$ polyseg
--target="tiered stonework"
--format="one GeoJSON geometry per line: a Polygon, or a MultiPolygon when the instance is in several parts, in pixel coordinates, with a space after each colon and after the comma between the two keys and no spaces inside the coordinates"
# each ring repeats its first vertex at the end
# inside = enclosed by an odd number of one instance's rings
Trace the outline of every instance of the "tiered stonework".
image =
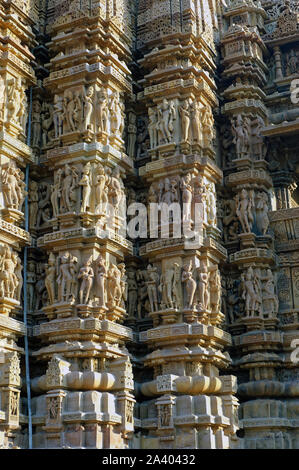
{"type": "Polygon", "coordinates": [[[1,166],[0,271],[0,447],[35,448],[242,449],[299,447],[298,395],[299,229],[299,161],[297,147],[299,124],[299,1],[217,0],[111,0],[103,2],[96,0],[0,1],[0,162],[1,166]]]}
{"type": "Polygon", "coordinates": [[[28,109],[26,90],[34,83],[35,78],[31,63],[34,57],[31,51],[35,44],[34,35],[32,31],[33,18],[37,16],[32,2],[12,2],[0,1],[0,34],[1,38],[0,51],[0,143],[1,189],[0,201],[1,207],[0,232],[0,447],[12,447],[17,448],[25,444],[21,428],[26,419],[22,414],[20,397],[21,379],[20,360],[24,349],[16,343],[18,338],[27,333],[23,321],[21,296],[23,281],[21,253],[24,246],[30,242],[29,232],[23,229],[25,207],[24,202],[26,194],[25,173],[26,166],[33,161],[33,154],[26,141],[28,109]]]}
{"type": "Polygon", "coordinates": [[[130,59],[132,43],[131,19],[125,2],[118,1],[116,5],[85,2],[54,2],[48,4],[46,33],[50,60],[45,66],[50,71],[40,87],[34,90],[32,121],[32,146],[43,164],[43,176],[36,171],[31,182],[31,225],[37,238],[31,271],[33,291],[31,310],[38,313],[37,322],[33,328],[33,336],[40,346],[31,353],[37,368],[31,382],[34,395],[32,402],[34,447],[95,448],[125,448],[133,434],[133,410],[134,404],[132,367],[125,343],[132,338],[132,330],[122,325],[125,317],[126,283],[124,256],[132,252],[132,244],[125,239],[126,233],[123,229],[126,208],[123,179],[127,171],[132,173],[133,161],[126,155],[123,137],[125,100],[131,93],[131,78],[127,64],[130,59]],[[43,266],[37,261],[46,256],[46,262],[43,266]]]}

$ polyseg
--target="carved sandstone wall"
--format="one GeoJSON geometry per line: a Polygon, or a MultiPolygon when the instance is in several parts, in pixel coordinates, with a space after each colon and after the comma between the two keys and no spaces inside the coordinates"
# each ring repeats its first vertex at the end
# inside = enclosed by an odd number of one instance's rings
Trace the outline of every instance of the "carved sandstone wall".
{"type": "Polygon", "coordinates": [[[215,0],[72,1],[53,0],[37,2],[0,1],[0,212],[0,448],[138,448],[151,449],[298,448],[298,363],[299,255],[298,132],[299,6],[297,1],[215,0]],[[162,215],[173,209],[168,226],[162,215]],[[153,222],[152,207],[161,211],[153,222]],[[136,207],[140,217],[135,224],[136,207]]]}

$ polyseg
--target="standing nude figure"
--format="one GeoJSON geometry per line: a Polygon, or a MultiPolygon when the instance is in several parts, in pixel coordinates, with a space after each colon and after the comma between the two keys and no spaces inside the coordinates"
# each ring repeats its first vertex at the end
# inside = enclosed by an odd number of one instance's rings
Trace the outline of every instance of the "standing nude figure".
{"type": "Polygon", "coordinates": [[[96,170],[96,177],[95,175],[96,183],[96,188],[95,193],[96,205],[95,212],[98,214],[105,213],[108,200],[108,194],[105,190],[106,181],[106,177],[105,172],[103,166],[99,163],[96,170]]]}
{"type": "Polygon", "coordinates": [[[53,217],[55,218],[58,216],[59,212],[59,200],[61,196],[61,184],[62,174],[62,170],[60,167],[54,175],[54,183],[51,187],[51,202],[53,210],[53,217]]]}
{"type": "Polygon", "coordinates": [[[196,282],[193,278],[192,267],[192,261],[191,261],[187,264],[183,266],[182,279],[181,279],[183,283],[185,283],[186,292],[186,296],[185,309],[189,310],[193,309],[194,303],[194,296],[196,288],[196,282]]]}
{"type": "Polygon", "coordinates": [[[96,275],[97,291],[97,295],[99,298],[99,304],[102,308],[106,306],[105,288],[107,273],[106,264],[104,259],[101,254],[100,254],[96,262],[96,275]]]}
{"type": "Polygon", "coordinates": [[[150,138],[150,145],[151,149],[153,149],[158,146],[157,145],[157,130],[158,132],[157,124],[158,126],[157,115],[156,110],[153,108],[149,108],[148,111],[149,120],[148,125],[148,130],[150,138]]]}
{"type": "Polygon", "coordinates": [[[188,100],[184,100],[183,104],[179,107],[179,112],[181,119],[181,129],[182,141],[184,142],[188,142],[189,137],[190,123],[190,114],[189,109],[188,100]]]}
{"type": "Polygon", "coordinates": [[[82,279],[80,288],[79,293],[79,303],[82,304],[88,304],[89,300],[90,292],[93,282],[94,274],[94,272],[91,266],[91,261],[92,260],[88,259],[81,268],[79,272],[78,279],[82,279]],[[85,294],[85,299],[84,296],[84,292],[85,294]]]}
{"type": "Polygon", "coordinates": [[[240,196],[237,200],[236,214],[240,222],[242,227],[243,233],[250,233],[253,223],[253,216],[252,209],[254,204],[253,201],[253,194],[248,195],[247,189],[242,189],[240,196]]]}
{"type": "Polygon", "coordinates": [[[186,176],[182,177],[180,183],[180,188],[182,192],[183,212],[183,222],[192,222],[191,217],[191,208],[193,193],[193,189],[191,184],[192,178],[191,174],[187,172],[186,176]]]}
{"type": "Polygon", "coordinates": [[[71,289],[72,277],[70,271],[70,255],[69,253],[65,253],[61,258],[61,263],[59,269],[59,274],[57,280],[57,281],[59,288],[59,298],[60,302],[68,302],[71,294],[71,289]]]}
{"type": "Polygon", "coordinates": [[[207,266],[204,262],[201,267],[197,269],[198,271],[199,282],[198,283],[198,307],[200,311],[204,311],[208,309],[209,307],[210,296],[209,291],[209,285],[210,273],[208,270],[207,266]]]}
{"type": "Polygon", "coordinates": [[[147,279],[146,283],[147,287],[148,295],[151,307],[151,311],[153,312],[158,310],[158,301],[157,286],[159,278],[159,276],[157,272],[157,268],[152,266],[150,263],[147,267],[147,279]]]}
{"type": "Polygon", "coordinates": [[[55,277],[56,273],[55,258],[55,254],[54,256],[52,252],[49,256],[48,262],[49,263],[45,265],[45,271],[46,275],[45,280],[45,285],[48,295],[49,303],[50,305],[54,303],[55,301],[55,277]]]}
{"type": "Polygon", "coordinates": [[[54,95],[54,101],[53,118],[54,126],[55,138],[59,138],[62,134],[63,116],[63,108],[62,97],[58,95],[54,95]]]}
{"type": "Polygon", "coordinates": [[[86,212],[90,207],[91,183],[90,185],[90,165],[91,164],[87,163],[84,168],[82,177],[80,181],[79,180],[79,185],[82,186],[82,199],[81,212],[86,212]]]}
{"type": "Polygon", "coordinates": [[[92,125],[91,121],[93,110],[93,102],[94,90],[92,86],[88,86],[86,93],[84,88],[83,86],[84,93],[83,98],[84,102],[83,106],[84,112],[84,118],[85,130],[89,130],[90,128],[92,131],[92,125]]]}
{"type": "Polygon", "coordinates": [[[160,279],[160,284],[159,288],[161,293],[162,293],[162,300],[163,308],[168,308],[172,309],[173,307],[173,297],[172,299],[173,284],[174,270],[170,267],[166,269],[165,270],[160,279]]]}

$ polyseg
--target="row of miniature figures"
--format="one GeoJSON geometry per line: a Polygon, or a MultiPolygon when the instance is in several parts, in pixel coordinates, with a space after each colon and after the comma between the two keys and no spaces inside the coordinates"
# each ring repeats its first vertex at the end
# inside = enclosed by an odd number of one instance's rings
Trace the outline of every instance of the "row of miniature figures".
{"type": "Polygon", "coordinates": [[[228,276],[224,285],[223,310],[226,315],[228,324],[233,324],[243,318],[258,318],[263,319],[267,318],[271,319],[276,318],[279,310],[279,302],[277,294],[276,282],[275,277],[270,268],[265,269],[249,267],[237,278],[228,276]]]}
{"type": "Polygon", "coordinates": [[[119,215],[125,212],[125,193],[124,186],[118,166],[113,169],[103,167],[102,163],[88,164],[77,166],[67,164],[55,171],[53,185],[50,185],[45,182],[38,185],[35,181],[31,181],[29,187],[29,208],[30,228],[38,227],[61,214],[78,211],[77,202],[81,200],[80,213],[92,212],[97,215],[102,215],[108,213],[108,207],[113,208],[118,211],[119,215]],[[80,188],[82,188],[82,197],[80,198],[80,188]]]}
{"type": "Polygon", "coordinates": [[[219,271],[216,265],[209,267],[204,263],[199,267],[194,268],[192,260],[182,266],[176,262],[171,265],[169,264],[161,273],[156,265],[149,264],[145,270],[137,270],[136,275],[134,271],[130,270],[127,271],[128,297],[128,312],[129,318],[136,315],[141,320],[143,311],[154,312],[168,309],[181,310],[187,310],[210,311],[217,314],[220,310],[221,290],[221,280],[219,271]]]}
{"type": "MultiPolygon", "coordinates": [[[[182,265],[176,262],[169,264],[161,273],[158,267],[149,264],[146,270],[126,270],[124,263],[108,263],[100,254],[95,261],[90,257],[86,259],[80,268],[77,257],[67,251],[58,257],[51,253],[45,266],[29,261],[27,270],[28,304],[29,310],[38,309],[48,301],[48,304],[63,303],[93,305],[104,308],[125,307],[126,301],[129,318],[136,317],[140,319],[146,313],[170,309],[206,311],[219,314],[222,305],[229,323],[234,323],[238,318],[245,317],[276,318],[279,306],[275,278],[271,270],[250,267],[241,274],[236,290],[236,281],[227,280],[225,300],[221,305],[222,282],[218,266],[209,266],[203,261],[199,267],[194,267],[192,261],[182,265]]],[[[0,252],[1,275],[0,284],[0,296],[20,301],[23,282],[21,260],[17,253],[6,245],[2,245],[0,252]]]]}
{"type": "Polygon", "coordinates": [[[45,266],[44,279],[44,284],[47,291],[49,306],[58,303],[66,303],[73,304],[77,302],[82,305],[88,305],[97,306],[103,308],[125,307],[126,295],[126,282],[125,267],[124,263],[115,264],[109,263],[100,255],[95,261],[90,257],[86,259],[80,268],[78,258],[69,252],[66,252],[61,255],[56,256],[52,252],[49,256],[48,262],[45,266]]]}
{"type": "MultiPolygon", "coordinates": [[[[124,101],[119,92],[102,88],[98,90],[92,85],[87,87],[81,86],[75,89],[66,89],[63,94],[54,96],[53,104],[45,101],[41,104],[37,99],[33,101],[32,112],[32,147],[46,146],[66,134],[88,132],[96,133],[101,141],[106,142],[110,135],[127,141],[127,152],[133,158],[137,135],[137,117],[132,111],[126,117],[124,101]]],[[[199,144],[206,147],[210,145],[214,135],[214,120],[211,107],[199,102],[191,97],[182,101],[164,99],[156,106],[148,107],[148,132],[151,150],[160,145],[171,143],[186,143],[199,144]]]]}

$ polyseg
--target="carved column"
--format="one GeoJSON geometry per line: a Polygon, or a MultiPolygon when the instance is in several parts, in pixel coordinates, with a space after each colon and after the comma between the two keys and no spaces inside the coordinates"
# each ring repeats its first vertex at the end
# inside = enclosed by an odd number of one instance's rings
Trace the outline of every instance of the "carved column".
{"type": "Polygon", "coordinates": [[[123,178],[132,171],[132,159],[126,155],[123,137],[125,110],[125,103],[131,93],[131,79],[127,64],[130,60],[132,43],[131,18],[126,1],[116,2],[114,9],[104,7],[97,2],[56,2],[54,12],[50,5],[47,13],[47,33],[51,39],[49,46],[50,60],[48,64],[49,74],[43,81],[40,92],[36,93],[34,121],[36,125],[32,146],[37,151],[41,147],[40,160],[43,168],[39,186],[46,202],[41,209],[37,237],[37,248],[46,255],[42,301],[36,308],[38,321],[34,329],[34,336],[41,346],[33,354],[38,366],[32,384],[34,392],[34,447],[126,448],[133,433],[133,410],[134,406],[132,368],[124,343],[132,339],[132,331],[122,325],[125,317],[126,283],[125,255],[132,253],[132,245],[127,240],[124,226],[126,205],[123,178]]]}
{"type": "MultiPolygon", "coordinates": [[[[225,243],[229,253],[228,263],[226,267],[226,309],[228,329],[233,335],[233,369],[239,377],[238,395],[242,400],[240,416],[244,434],[241,444],[244,448],[289,448],[291,436],[286,427],[288,406],[292,409],[292,403],[282,401],[278,390],[288,386],[280,384],[283,358],[280,352],[286,341],[282,330],[278,313],[282,306],[278,299],[280,273],[270,221],[270,211],[276,211],[277,205],[271,174],[283,151],[282,147],[267,146],[266,136],[274,134],[275,127],[267,121],[266,97],[267,69],[264,62],[265,45],[261,38],[265,31],[264,22],[268,15],[258,4],[249,8],[232,2],[223,12],[226,19],[226,28],[222,35],[223,77],[228,80],[223,95],[226,101],[222,110],[230,122],[231,129],[227,131],[225,122],[222,129],[222,142],[224,155],[224,187],[222,209],[222,219],[225,243]],[[280,427],[275,424],[280,417],[280,427]],[[282,439],[277,439],[278,433],[282,439]]],[[[276,66],[276,79],[282,79],[281,57],[278,45],[274,51],[276,66]]],[[[268,82],[268,88],[272,91],[273,83],[268,82]]],[[[277,191],[282,190],[281,186],[277,184],[277,191]]]]}
{"type": "Polygon", "coordinates": [[[0,309],[0,447],[6,448],[10,447],[19,448],[27,445],[26,437],[22,432],[25,422],[24,415],[27,411],[21,409],[20,400],[21,377],[20,358],[24,350],[17,343],[17,339],[25,334],[22,304],[23,272],[22,249],[30,240],[29,233],[24,230],[24,202],[26,194],[25,168],[33,159],[31,151],[26,142],[29,106],[27,92],[29,87],[34,83],[35,79],[31,63],[34,57],[30,51],[35,44],[32,27],[36,18],[36,11],[31,11],[29,4],[21,4],[17,2],[0,2],[1,40],[0,54],[1,58],[0,75],[0,178],[1,182],[0,207],[0,309]]]}
{"type": "Polygon", "coordinates": [[[227,256],[221,244],[220,231],[217,227],[216,198],[216,185],[222,181],[222,173],[216,163],[215,146],[215,130],[213,110],[217,105],[214,80],[216,52],[213,36],[215,13],[206,4],[202,12],[195,9],[191,3],[185,3],[181,12],[178,7],[161,14],[159,1],[139,2],[138,23],[138,48],[142,58],[139,63],[144,71],[143,90],[137,94],[137,102],[147,108],[149,139],[149,162],[139,168],[139,175],[148,186],[148,202],[160,207],[162,213],[171,207],[175,210],[169,225],[163,217],[147,229],[149,241],[142,244],[139,251],[145,263],[138,274],[139,284],[143,283],[145,294],[142,316],[152,319],[152,326],[146,326],[144,320],[140,340],[142,344],[147,344],[148,352],[144,359],[144,365],[153,371],[153,379],[136,385],[139,390],[139,414],[142,438],[139,444],[145,448],[226,448],[236,446],[237,415],[237,400],[233,397],[235,390],[235,378],[218,374],[231,362],[222,350],[231,343],[230,335],[220,330],[224,315],[220,307],[221,283],[219,265],[227,256]],[[186,236],[194,229],[193,237],[186,236]]]}

